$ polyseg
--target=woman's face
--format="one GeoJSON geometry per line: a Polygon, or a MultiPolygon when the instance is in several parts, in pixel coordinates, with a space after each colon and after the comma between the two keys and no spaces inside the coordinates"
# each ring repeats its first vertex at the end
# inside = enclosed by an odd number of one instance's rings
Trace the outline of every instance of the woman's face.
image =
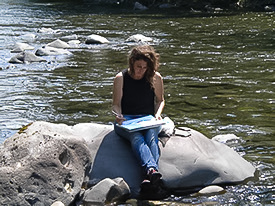
{"type": "Polygon", "coordinates": [[[142,79],[144,76],[147,69],[147,62],[143,60],[139,60],[135,61],[133,66],[134,70],[134,74],[133,78],[137,80],[142,79]]]}

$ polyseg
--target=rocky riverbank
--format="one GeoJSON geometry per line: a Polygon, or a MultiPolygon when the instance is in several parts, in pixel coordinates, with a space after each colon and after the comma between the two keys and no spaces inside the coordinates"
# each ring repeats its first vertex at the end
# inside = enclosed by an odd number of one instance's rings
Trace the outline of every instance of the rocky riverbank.
{"type": "Polygon", "coordinates": [[[191,1],[175,0],[166,1],[156,0],[152,1],[142,0],[135,1],[123,0],[98,0],[94,1],[88,0],[84,0],[85,3],[92,3],[94,4],[111,6],[112,5],[129,7],[135,10],[162,9],[174,9],[172,8],[201,12],[210,12],[233,11],[239,10],[254,11],[275,11],[275,0],[264,0],[260,1],[246,0],[229,0],[225,1],[209,0],[196,1],[196,0],[191,1]]]}

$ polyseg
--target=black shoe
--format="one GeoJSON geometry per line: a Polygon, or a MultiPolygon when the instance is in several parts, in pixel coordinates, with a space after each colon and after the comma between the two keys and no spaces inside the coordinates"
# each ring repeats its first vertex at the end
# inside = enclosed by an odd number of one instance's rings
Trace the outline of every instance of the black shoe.
{"type": "Polygon", "coordinates": [[[161,181],[161,179],[162,175],[156,170],[152,168],[150,168],[147,173],[148,178],[150,181],[152,185],[160,185],[161,181]]]}
{"type": "Polygon", "coordinates": [[[141,192],[147,192],[151,190],[152,188],[151,182],[149,180],[145,179],[145,181],[144,179],[140,186],[141,192]]]}

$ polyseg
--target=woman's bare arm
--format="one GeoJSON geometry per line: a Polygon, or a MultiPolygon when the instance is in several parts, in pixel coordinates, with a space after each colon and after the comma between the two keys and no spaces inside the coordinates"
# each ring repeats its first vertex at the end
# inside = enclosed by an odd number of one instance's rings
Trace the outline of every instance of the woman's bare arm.
{"type": "Polygon", "coordinates": [[[161,118],[161,114],[162,112],[165,104],[164,95],[164,89],[162,75],[161,77],[160,73],[156,72],[155,76],[153,77],[155,78],[154,85],[156,99],[155,100],[155,115],[156,119],[163,119],[161,118]]]}
{"type": "Polygon", "coordinates": [[[116,117],[116,123],[117,121],[120,125],[125,119],[123,117],[121,107],[121,101],[123,93],[122,89],[123,87],[123,76],[121,72],[117,74],[114,80],[113,87],[113,98],[112,111],[117,114],[116,117]]]}

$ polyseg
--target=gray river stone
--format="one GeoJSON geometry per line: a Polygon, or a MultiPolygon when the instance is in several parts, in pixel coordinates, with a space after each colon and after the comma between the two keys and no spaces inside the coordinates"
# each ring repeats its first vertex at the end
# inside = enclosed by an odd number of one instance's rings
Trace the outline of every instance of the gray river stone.
{"type": "Polygon", "coordinates": [[[36,56],[36,55],[31,52],[24,51],[24,52],[19,53],[12,57],[9,61],[9,63],[13,63],[22,64],[26,63],[41,62],[46,62],[46,60],[44,58],[36,56]]]}
{"type": "Polygon", "coordinates": [[[34,48],[35,47],[28,45],[30,44],[18,42],[16,43],[15,44],[13,50],[10,51],[13,52],[22,52],[26,50],[33,50],[34,48]]]}
{"type": "Polygon", "coordinates": [[[85,43],[88,44],[106,44],[110,43],[108,39],[102,36],[95,34],[91,34],[93,35],[89,35],[86,39],[85,43]]]}
{"type": "MultiPolygon", "coordinates": [[[[10,204],[25,203],[29,205],[40,202],[50,204],[56,201],[61,201],[66,205],[74,199],[81,190],[82,183],[95,185],[106,178],[114,179],[120,177],[129,185],[132,197],[138,196],[140,183],[143,179],[141,169],[132,153],[129,143],[115,134],[112,125],[106,125],[91,123],[83,123],[72,126],[42,122],[35,122],[29,126],[20,130],[17,134],[7,139],[0,147],[0,204],[8,203],[10,204]]],[[[219,142],[209,139],[197,131],[187,128],[176,129],[175,135],[163,138],[160,144],[161,156],[159,163],[160,171],[163,175],[164,189],[177,192],[192,187],[202,187],[215,184],[216,185],[238,183],[254,176],[255,168],[231,148],[219,142]]]]}
{"type": "Polygon", "coordinates": [[[128,197],[130,197],[130,190],[128,184],[121,178],[112,179],[106,178],[101,181],[95,186],[88,189],[84,192],[82,200],[83,205],[99,205],[103,203],[108,204],[108,203],[117,202],[115,201],[121,202],[127,200],[128,197]]]}
{"type": "Polygon", "coordinates": [[[65,49],[52,47],[50,46],[44,46],[42,47],[37,49],[35,53],[38,56],[49,56],[66,55],[71,55],[73,54],[69,51],[65,49]]]}
{"type": "Polygon", "coordinates": [[[147,42],[151,42],[154,40],[150,37],[147,37],[141,34],[137,34],[133,35],[126,39],[126,42],[141,42],[145,43],[147,42]]]}
{"type": "Polygon", "coordinates": [[[70,45],[67,43],[59,39],[56,39],[56,40],[46,45],[49,47],[51,47],[63,49],[70,48],[70,45]]]}

